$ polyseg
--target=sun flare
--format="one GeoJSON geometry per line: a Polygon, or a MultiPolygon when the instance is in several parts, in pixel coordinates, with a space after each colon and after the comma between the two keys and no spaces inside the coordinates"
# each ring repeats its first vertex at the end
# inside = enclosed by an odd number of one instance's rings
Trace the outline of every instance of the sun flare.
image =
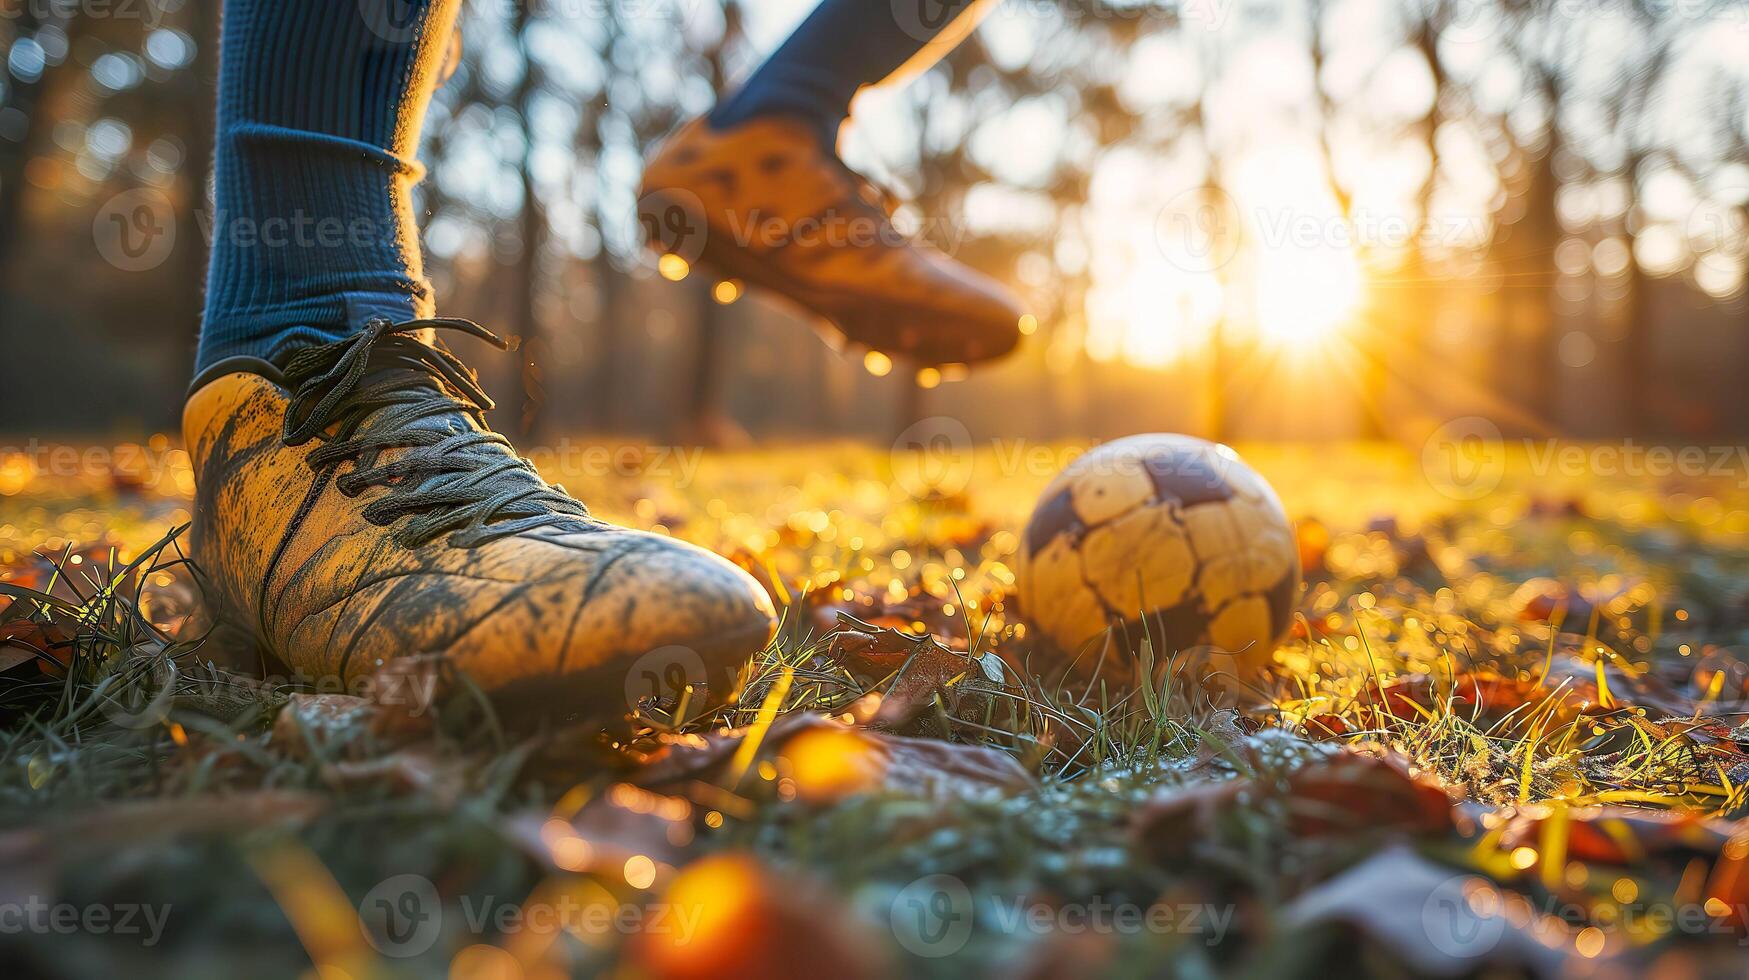
{"type": "Polygon", "coordinates": [[[1305,352],[1325,346],[1353,322],[1362,297],[1363,285],[1359,265],[1350,250],[1330,248],[1280,250],[1261,255],[1256,298],[1256,327],[1259,340],[1267,346],[1305,352]]]}

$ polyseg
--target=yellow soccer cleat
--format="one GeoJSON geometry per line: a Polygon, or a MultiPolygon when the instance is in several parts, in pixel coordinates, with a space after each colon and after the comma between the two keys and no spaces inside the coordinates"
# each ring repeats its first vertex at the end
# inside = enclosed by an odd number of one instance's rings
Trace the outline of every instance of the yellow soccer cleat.
{"type": "Polygon", "coordinates": [[[892,225],[890,199],[844,165],[799,120],[757,119],[719,132],[701,118],[686,125],[665,142],[646,167],[640,191],[640,218],[647,241],[663,254],[658,268],[667,279],[683,278],[692,263],[701,262],[719,274],[771,289],[826,319],[845,339],[877,351],[908,356],[922,365],[980,362],[1004,355],[1018,344],[1023,314],[1015,297],[1001,284],[929,246],[912,241],[892,225]]]}
{"type": "Polygon", "coordinates": [[[257,358],[232,358],[203,373],[184,408],[184,434],[198,489],[190,541],[211,601],[227,621],[250,630],[261,645],[292,668],[319,678],[354,683],[397,657],[438,654],[500,700],[565,715],[625,709],[637,693],[663,695],[635,673],[694,684],[693,706],[729,696],[750,656],[768,642],[775,628],[771,600],[748,574],[716,554],[667,537],[617,527],[590,517],[582,504],[542,479],[482,417],[491,404],[469,369],[432,337],[436,328],[461,330],[502,347],[504,342],[468,320],[440,319],[393,323],[379,318],[348,340],[297,351],[282,370],[257,358]]]}

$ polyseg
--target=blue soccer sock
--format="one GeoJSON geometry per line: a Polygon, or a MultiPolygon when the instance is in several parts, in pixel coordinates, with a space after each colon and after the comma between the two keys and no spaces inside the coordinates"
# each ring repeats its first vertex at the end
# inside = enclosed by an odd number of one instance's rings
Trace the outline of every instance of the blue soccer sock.
{"type": "Polygon", "coordinates": [[[215,157],[216,210],[212,224],[212,247],[196,371],[238,354],[275,359],[293,349],[346,337],[374,315],[404,320],[433,313],[430,284],[425,280],[410,190],[422,174],[416,156],[421,124],[449,47],[460,0],[229,0],[224,4],[215,157]]]}
{"type": "Polygon", "coordinates": [[[798,117],[809,124],[831,149],[857,90],[895,75],[920,70],[960,41],[995,0],[824,0],[740,88],[718,105],[708,118],[713,128],[729,128],[752,119],[776,115],[798,117]]]}

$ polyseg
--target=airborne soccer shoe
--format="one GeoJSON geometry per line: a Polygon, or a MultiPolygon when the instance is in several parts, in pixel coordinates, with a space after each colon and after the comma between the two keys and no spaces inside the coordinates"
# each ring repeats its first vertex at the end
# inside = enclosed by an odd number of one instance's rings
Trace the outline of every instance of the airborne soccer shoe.
{"type": "Polygon", "coordinates": [[[439,656],[503,701],[566,716],[627,707],[645,674],[663,679],[685,673],[696,707],[729,694],[749,656],[768,642],[774,626],[771,602],[753,579],[730,562],[688,543],[601,523],[559,487],[546,484],[483,419],[491,403],[467,367],[431,337],[435,328],[460,330],[504,348],[505,343],[469,320],[439,319],[393,323],[378,318],[352,338],[296,352],[282,370],[256,358],[232,358],[201,375],[184,410],[184,433],[197,484],[191,545],[211,600],[227,622],[249,629],[264,648],[298,671],[351,684],[398,657],[439,656]]]}
{"type": "Polygon", "coordinates": [[[701,118],[680,129],[658,151],[644,172],[639,208],[645,234],[653,248],[777,292],[824,318],[845,339],[885,353],[901,354],[927,365],[981,362],[1011,351],[1021,336],[1022,312],[1015,298],[1000,284],[928,246],[911,241],[891,224],[891,199],[848,168],[799,121],[771,117],[717,131],[701,118]]]}

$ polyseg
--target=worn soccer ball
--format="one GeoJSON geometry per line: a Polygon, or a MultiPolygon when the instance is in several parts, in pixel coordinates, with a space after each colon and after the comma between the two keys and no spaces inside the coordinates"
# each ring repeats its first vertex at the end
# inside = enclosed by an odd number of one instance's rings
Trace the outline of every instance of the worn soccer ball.
{"type": "Polygon", "coordinates": [[[1045,489],[1023,534],[1017,571],[1019,597],[1024,615],[1069,656],[1082,652],[1107,630],[1133,648],[1149,636],[1159,663],[1179,653],[1208,652],[1230,669],[1250,674],[1270,661],[1274,648],[1288,628],[1299,591],[1299,564],[1293,531],[1280,501],[1269,485],[1228,447],[1185,435],[1148,433],[1113,441],[1075,459],[1045,489]]]}

